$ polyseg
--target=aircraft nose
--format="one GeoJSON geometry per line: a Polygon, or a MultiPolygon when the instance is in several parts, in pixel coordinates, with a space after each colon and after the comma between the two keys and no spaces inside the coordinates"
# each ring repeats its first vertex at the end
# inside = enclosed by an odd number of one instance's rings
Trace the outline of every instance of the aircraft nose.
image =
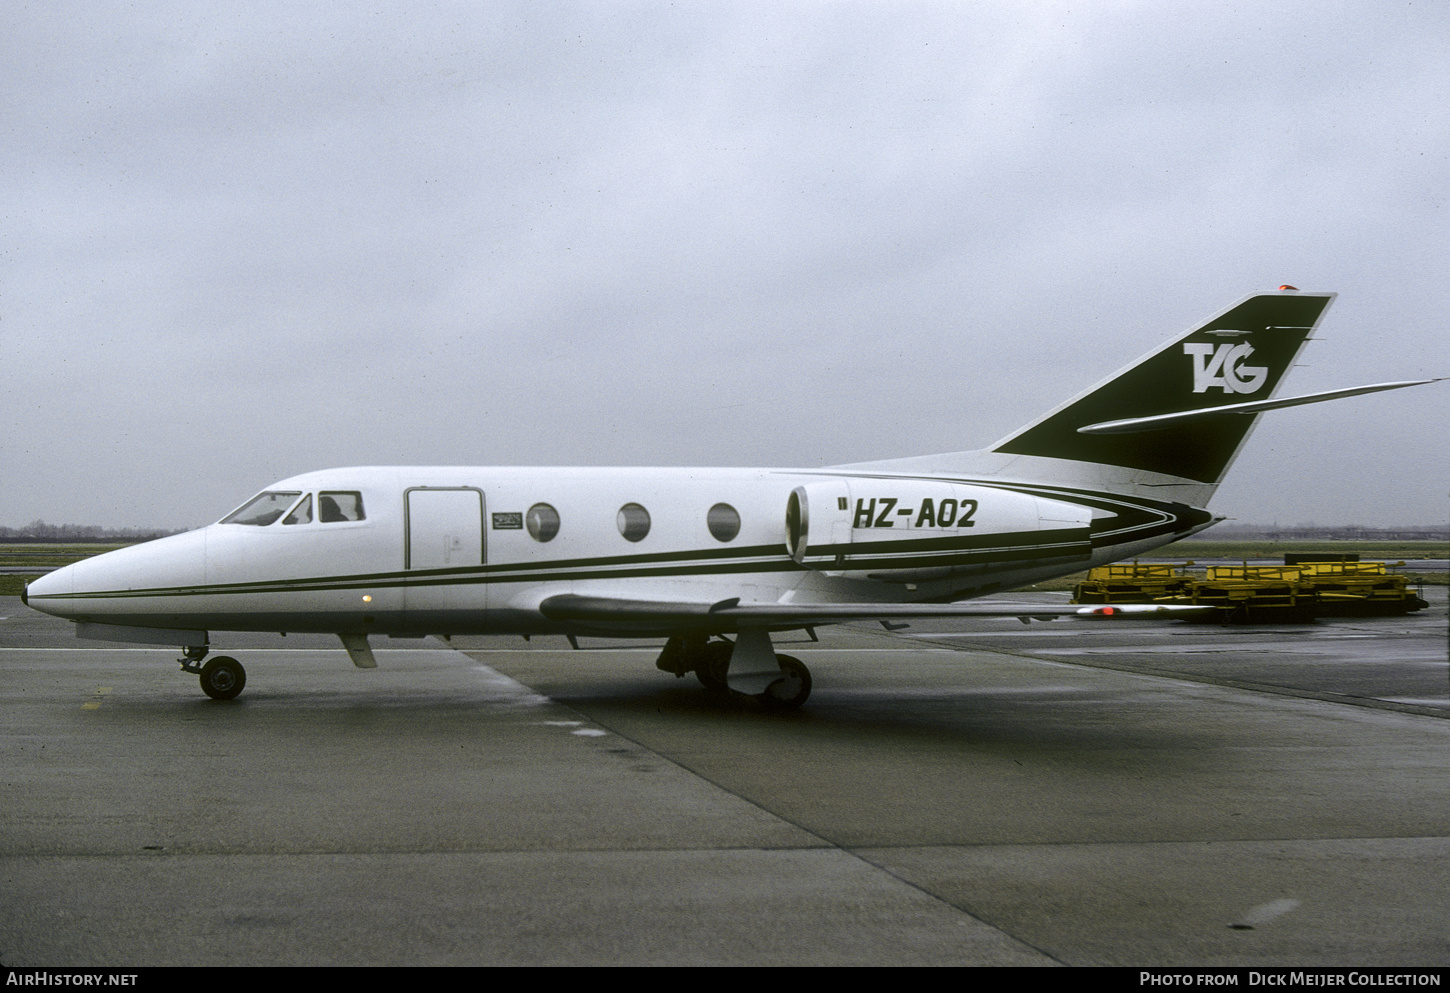
{"type": "Polygon", "coordinates": [[[60,615],[58,608],[60,598],[69,598],[74,589],[75,565],[69,565],[58,569],[34,579],[26,585],[22,593],[22,602],[34,609],[44,612],[60,615]]]}
{"type": "Polygon", "coordinates": [[[73,619],[83,616],[92,619],[149,612],[167,606],[165,602],[151,602],[186,588],[202,584],[205,570],[205,535],[201,532],[190,532],[120,549],[77,562],[41,577],[28,585],[25,601],[32,609],[73,619]]]}

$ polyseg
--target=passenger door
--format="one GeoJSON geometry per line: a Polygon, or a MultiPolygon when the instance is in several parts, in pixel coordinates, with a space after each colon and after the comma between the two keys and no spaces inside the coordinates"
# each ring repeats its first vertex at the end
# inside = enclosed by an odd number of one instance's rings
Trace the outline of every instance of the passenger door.
{"type": "Polygon", "coordinates": [[[404,568],[408,576],[405,589],[405,609],[408,625],[429,633],[446,634],[460,628],[483,608],[486,594],[479,568],[486,560],[483,491],[470,487],[416,487],[405,490],[405,525],[404,568]]]}
{"type": "Polygon", "coordinates": [[[404,568],[409,571],[480,566],[486,561],[484,518],[484,495],[480,490],[470,487],[447,488],[419,487],[406,490],[406,535],[404,568]]]}

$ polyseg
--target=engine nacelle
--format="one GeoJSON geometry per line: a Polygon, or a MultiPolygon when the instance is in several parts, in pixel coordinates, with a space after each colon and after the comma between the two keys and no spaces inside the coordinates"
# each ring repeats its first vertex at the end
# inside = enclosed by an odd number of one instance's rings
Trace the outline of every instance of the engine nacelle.
{"type": "Polygon", "coordinates": [[[787,547],[794,561],[808,568],[834,572],[866,573],[870,578],[902,582],[937,579],[1010,563],[1024,566],[1087,560],[1091,553],[1091,508],[994,487],[922,479],[837,477],[797,487],[788,498],[785,517],[787,547]]]}
{"type": "Polygon", "coordinates": [[[786,542],[789,553],[798,564],[818,569],[835,554],[838,546],[849,545],[851,539],[848,513],[850,490],[845,479],[831,479],[794,488],[788,499],[786,510],[786,542]]]}

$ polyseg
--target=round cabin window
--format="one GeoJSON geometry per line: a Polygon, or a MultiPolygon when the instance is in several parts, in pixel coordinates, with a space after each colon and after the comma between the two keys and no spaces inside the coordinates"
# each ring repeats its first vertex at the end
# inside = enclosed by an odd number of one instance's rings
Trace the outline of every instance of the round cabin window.
{"type": "Polygon", "coordinates": [[[636,503],[630,503],[621,507],[617,516],[617,525],[620,532],[625,539],[631,542],[637,542],[643,539],[649,532],[651,524],[650,515],[644,507],[636,503]]]}
{"type": "Polygon", "coordinates": [[[526,515],[526,526],[531,537],[540,542],[548,542],[556,536],[560,527],[560,518],[555,508],[546,503],[538,503],[530,507],[526,515]]]}
{"type": "Polygon", "coordinates": [[[712,536],[722,542],[727,542],[732,540],[740,533],[741,522],[739,514],[731,505],[724,503],[717,503],[710,508],[707,514],[707,526],[712,536]]]}

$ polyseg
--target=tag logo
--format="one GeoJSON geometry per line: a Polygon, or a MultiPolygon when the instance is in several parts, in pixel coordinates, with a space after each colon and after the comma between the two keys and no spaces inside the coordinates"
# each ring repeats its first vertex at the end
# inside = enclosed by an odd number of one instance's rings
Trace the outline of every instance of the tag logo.
{"type": "Polygon", "coordinates": [[[1241,366],[1241,362],[1255,351],[1249,343],[1234,344],[1224,343],[1217,346],[1210,342],[1190,342],[1183,345],[1184,353],[1193,356],[1193,393],[1203,393],[1212,388],[1220,388],[1227,394],[1255,392],[1265,384],[1268,370],[1262,366],[1241,366]]]}

